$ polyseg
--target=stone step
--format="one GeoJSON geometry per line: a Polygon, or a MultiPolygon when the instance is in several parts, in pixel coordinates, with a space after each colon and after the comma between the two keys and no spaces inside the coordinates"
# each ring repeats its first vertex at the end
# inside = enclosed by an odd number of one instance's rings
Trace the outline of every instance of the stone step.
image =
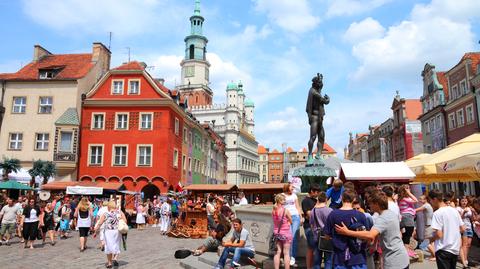
{"type": "Polygon", "coordinates": [[[181,260],[180,262],[180,266],[183,268],[188,269],[212,269],[213,267],[212,265],[200,262],[199,263],[198,257],[194,256],[190,256],[186,258],[181,260]]]}

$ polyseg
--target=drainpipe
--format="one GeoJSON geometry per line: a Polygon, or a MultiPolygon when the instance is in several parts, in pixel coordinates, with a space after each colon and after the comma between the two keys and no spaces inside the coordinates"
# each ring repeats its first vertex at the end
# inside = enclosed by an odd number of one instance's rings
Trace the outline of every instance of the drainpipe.
{"type": "Polygon", "coordinates": [[[80,120],[80,124],[78,128],[77,148],[77,157],[76,161],[77,165],[77,181],[79,181],[80,177],[80,164],[79,160],[81,155],[81,137],[83,118],[82,116],[84,101],[86,98],[86,94],[82,94],[81,96],[80,111],[79,116],[80,120]]]}
{"type": "Polygon", "coordinates": [[[2,89],[0,103],[0,130],[1,132],[1,128],[5,112],[4,101],[4,97],[6,90],[6,81],[4,80],[0,80],[2,85],[2,89]]]}

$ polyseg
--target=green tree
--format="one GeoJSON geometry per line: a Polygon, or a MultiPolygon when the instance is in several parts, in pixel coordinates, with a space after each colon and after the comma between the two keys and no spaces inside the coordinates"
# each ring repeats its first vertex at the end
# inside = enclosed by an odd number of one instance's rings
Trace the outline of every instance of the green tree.
{"type": "Polygon", "coordinates": [[[22,167],[19,159],[11,158],[4,157],[2,162],[0,164],[0,168],[4,169],[3,170],[3,180],[6,181],[8,180],[8,174],[12,172],[18,172],[22,167]]]}
{"type": "Polygon", "coordinates": [[[40,159],[35,161],[34,160],[32,168],[28,171],[30,175],[32,178],[30,184],[32,187],[35,183],[35,178],[38,176],[42,177],[43,181],[42,184],[46,184],[47,183],[49,178],[55,176],[56,174],[56,166],[53,162],[41,160],[40,159]]]}
{"type": "Polygon", "coordinates": [[[34,161],[33,164],[32,168],[28,170],[28,172],[30,175],[32,177],[30,182],[30,186],[33,187],[35,183],[35,178],[42,175],[42,171],[45,161],[39,159],[39,160],[34,161]]]}
{"type": "Polygon", "coordinates": [[[41,175],[43,177],[43,181],[42,184],[47,184],[49,178],[55,176],[56,174],[56,164],[51,161],[46,161],[44,165],[42,170],[41,175]]]}

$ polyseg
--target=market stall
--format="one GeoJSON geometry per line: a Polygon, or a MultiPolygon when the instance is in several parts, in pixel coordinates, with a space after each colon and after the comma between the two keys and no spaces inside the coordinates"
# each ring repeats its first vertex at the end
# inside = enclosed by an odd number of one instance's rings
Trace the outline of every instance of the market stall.
{"type": "Polygon", "coordinates": [[[242,184],[238,185],[238,190],[243,192],[250,204],[252,204],[256,196],[260,197],[261,204],[273,204],[274,198],[275,195],[283,192],[284,183],[273,183],[271,184],[242,184]]]}

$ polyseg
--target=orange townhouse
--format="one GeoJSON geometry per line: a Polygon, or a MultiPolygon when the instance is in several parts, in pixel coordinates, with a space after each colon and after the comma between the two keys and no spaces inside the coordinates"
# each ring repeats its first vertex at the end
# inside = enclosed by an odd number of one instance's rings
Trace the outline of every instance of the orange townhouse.
{"type": "Polygon", "coordinates": [[[108,182],[122,182],[127,190],[143,192],[145,198],[151,198],[155,195],[177,188],[181,175],[182,166],[181,161],[182,152],[183,122],[187,116],[184,111],[171,97],[170,90],[163,86],[162,82],[153,78],[145,69],[146,64],[134,61],[122,65],[107,72],[83,98],[83,104],[81,122],[79,173],[78,177],[80,181],[108,182]]]}

